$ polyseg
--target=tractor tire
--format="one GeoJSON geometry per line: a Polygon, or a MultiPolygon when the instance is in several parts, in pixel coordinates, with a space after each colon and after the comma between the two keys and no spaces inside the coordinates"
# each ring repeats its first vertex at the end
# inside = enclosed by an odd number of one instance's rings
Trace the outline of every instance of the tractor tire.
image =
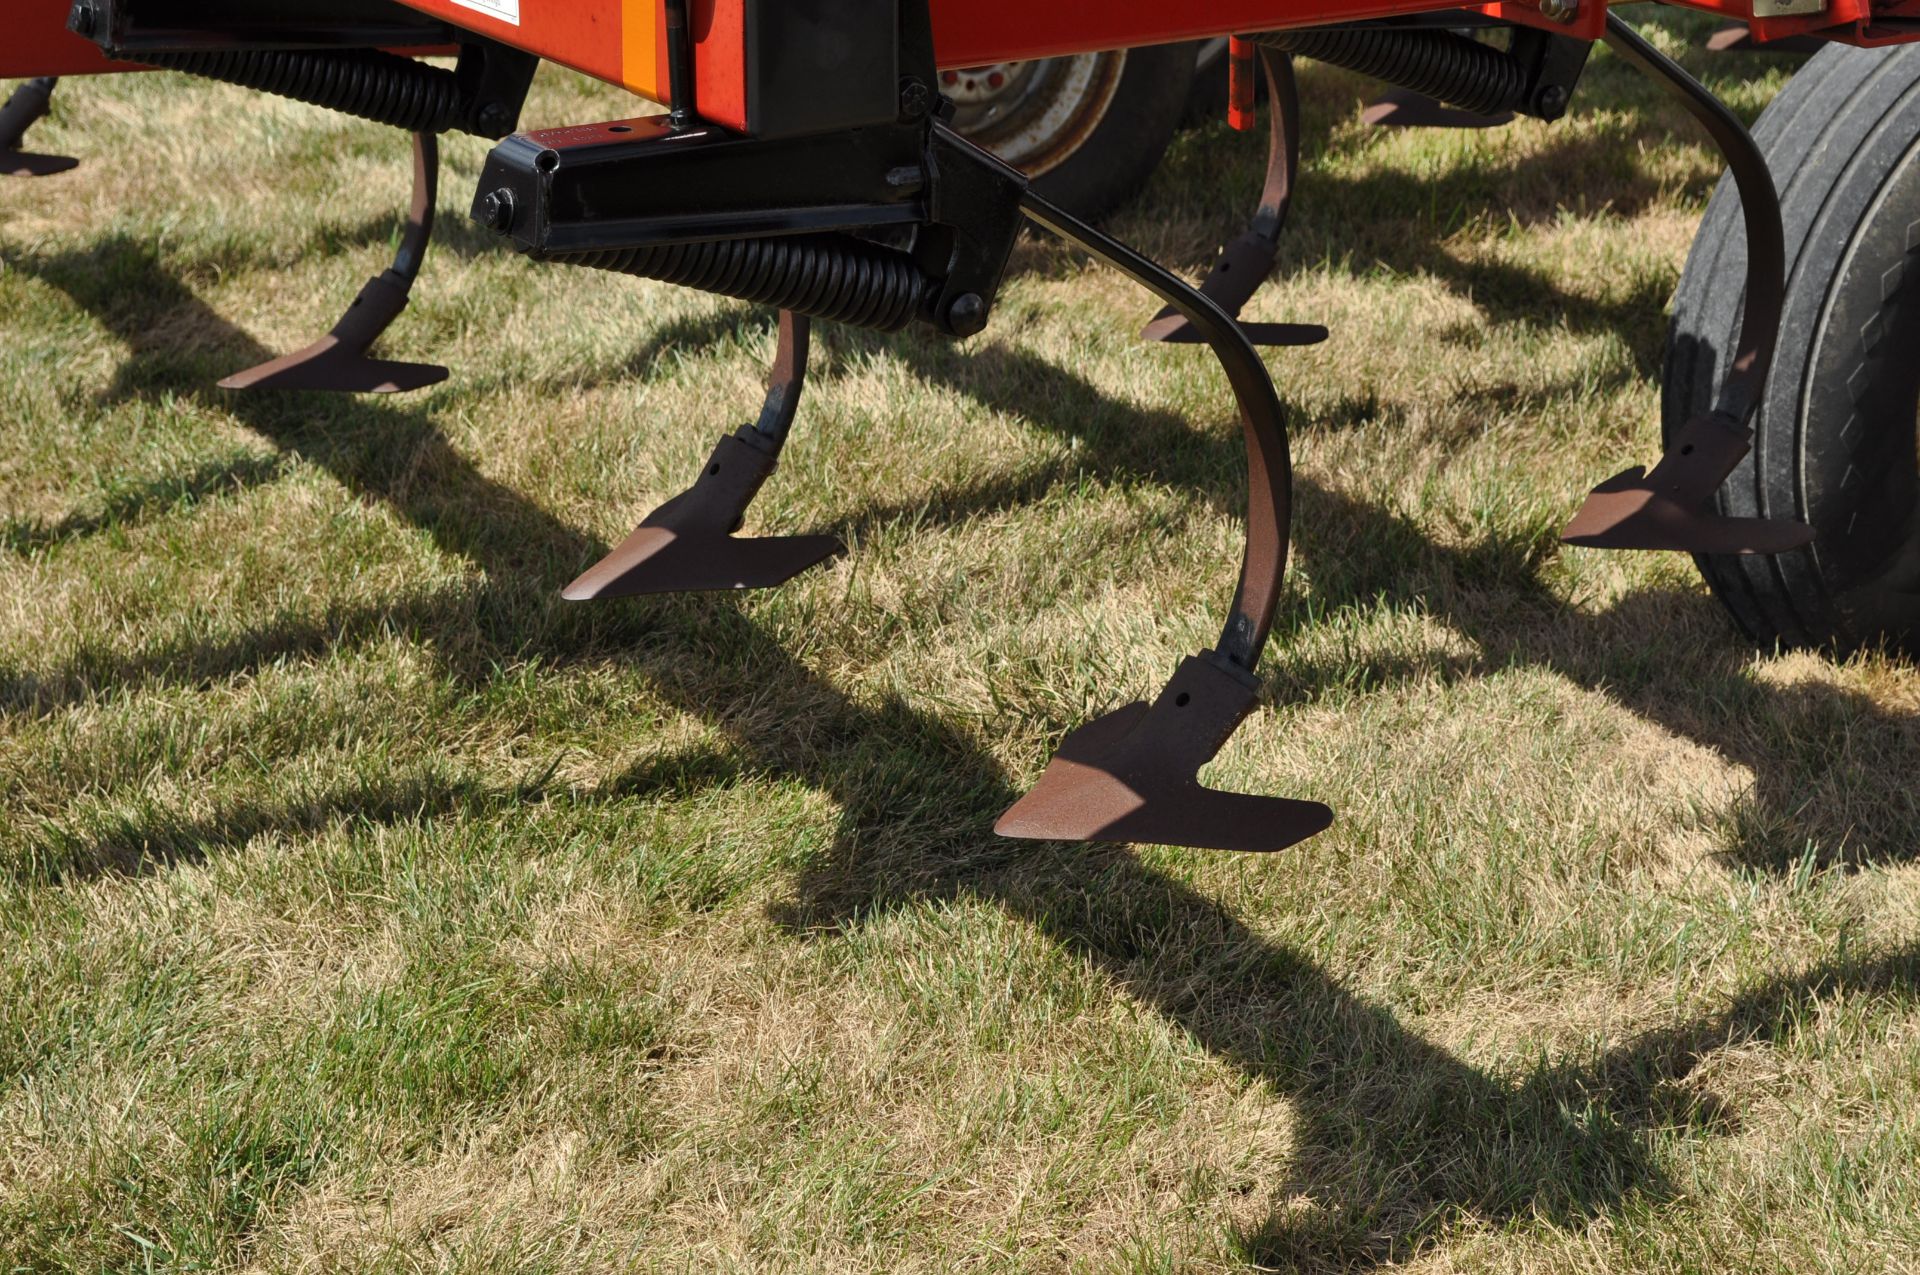
{"type": "Polygon", "coordinates": [[[1137,193],[1162,159],[1184,112],[1195,74],[1195,45],[1177,44],[944,71],[940,91],[956,103],[955,130],[1032,176],[1037,193],[1082,218],[1098,219],[1137,193]]]}
{"type": "MultiPolygon", "coordinates": [[[[1716,497],[1723,514],[1802,519],[1816,531],[1811,548],[1775,557],[1700,556],[1697,565],[1744,632],[1765,645],[1849,650],[1881,644],[1911,654],[1920,650],[1920,348],[1920,46],[1863,49],[1831,45],[1812,58],[1765,111],[1754,129],[1781,193],[1788,251],[1788,286],[1779,353],[1756,420],[1754,449],[1716,497]]],[[[1710,406],[1742,314],[1745,243],[1737,192],[1725,178],[1712,198],[1676,295],[1664,376],[1663,419],[1668,434],[1710,406]]]]}

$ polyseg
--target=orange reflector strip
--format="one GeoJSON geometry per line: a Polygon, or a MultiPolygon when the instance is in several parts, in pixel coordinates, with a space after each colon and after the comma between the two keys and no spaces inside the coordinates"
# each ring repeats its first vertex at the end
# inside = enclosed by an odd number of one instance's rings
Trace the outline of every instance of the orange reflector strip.
{"type": "Polygon", "coordinates": [[[663,11],[657,0],[622,0],[622,84],[631,90],[658,101],[664,101],[665,93],[660,70],[660,28],[663,22],[663,11]]]}

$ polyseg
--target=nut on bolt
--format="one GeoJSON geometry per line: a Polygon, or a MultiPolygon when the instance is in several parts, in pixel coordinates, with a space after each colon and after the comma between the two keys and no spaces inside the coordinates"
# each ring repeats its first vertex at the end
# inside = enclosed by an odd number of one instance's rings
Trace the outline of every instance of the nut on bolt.
{"type": "Polygon", "coordinates": [[[1579,15],[1579,0],[1540,0],[1540,11],[1548,20],[1562,24],[1571,24],[1579,15]]]}
{"type": "Polygon", "coordinates": [[[515,212],[515,202],[511,189],[500,188],[481,197],[476,206],[477,219],[490,229],[504,233],[512,228],[515,212]]]}

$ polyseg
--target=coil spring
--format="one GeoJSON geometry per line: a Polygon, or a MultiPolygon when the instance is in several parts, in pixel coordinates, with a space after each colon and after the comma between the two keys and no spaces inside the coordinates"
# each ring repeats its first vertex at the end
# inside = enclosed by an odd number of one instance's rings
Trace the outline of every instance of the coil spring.
{"type": "Polygon", "coordinates": [[[373,49],[347,52],[279,51],[193,52],[140,52],[140,61],[279,95],[414,132],[442,132],[461,124],[462,100],[453,72],[373,49]]]}
{"type": "Polygon", "coordinates": [[[1253,37],[1255,42],[1366,74],[1460,108],[1487,114],[1526,108],[1526,72],[1510,54],[1454,32],[1441,30],[1400,30],[1376,28],[1321,31],[1309,30],[1264,33],[1253,37]]]}
{"type": "Polygon", "coordinates": [[[793,311],[817,319],[888,331],[903,328],[915,315],[933,284],[906,254],[843,235],[823,234],[637,247],[559,256],[556,260],[649,278],[793,311]]]}

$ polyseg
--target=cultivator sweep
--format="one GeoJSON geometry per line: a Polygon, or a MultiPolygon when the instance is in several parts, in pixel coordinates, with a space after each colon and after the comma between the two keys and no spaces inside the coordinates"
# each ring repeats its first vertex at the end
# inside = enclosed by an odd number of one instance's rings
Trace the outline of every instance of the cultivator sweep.
{"type": "Polygon", "coordinates": [[[0,108],[0,176],[45,177],[77,167],[78,159],[33,153],[21,150],[28,128],[51,112],[52,95],[58,83],[58,77],[44,76],[30,80],[15,91],[0,108]]]}
{"type": "Polygon", "coordinates": [[[564,598],[574,601],[646,594],[774,587],[846,549],[834,536],[737,537],[748,507],[774,469],[799,407],[804,387],[810,340],[810,320],[805,314],[781,310],[776,357],[759,420],[722,439],[692,487],[657,507],[619,546],[563,590],[564,598]]]}
{"type": "Polygon", "coordinates": [[[496,139],[512,131],[538,59],[386,3],[324,3],[314,0],[291,4],[187,3],[182,0],[78,0],[65,15],[72,34],[94,42],[106,60],[176,70],[320,106],[407,131],[413,135],[413,191],[407,223],[393,266],[367,283],[329,333],[303,349],[223,379],[223,388],[388,393],[425,387],[448,377],[445,367],[375,359],[368,351],[406,307],[432,233],[439,165],[438,134],[458,130],[496,139]],[[405,53],[455,53],[457,65],[446,70],[405,53]]]}
{"type": "MultiPolygon", "coordinates": [[[[1199,290],[1227,316],[1236,319],[1274,268],[1297,177],[1300,144],[1298,88],[1291,57],[1283,51],[1265,47],[1257,51],[1269,91],[1269,147],[1265,179],[1259,206],[1246,232],[1225,246],[1199,290]]],[[[1313,324],[1241,323],[1241,332],[1258,346],[1307,346],[1327,340],[1327,328],[1313,324]]],[[[1254,98],[1250,43],[1234,38],[1231,49],[1232,110],[1236,120],[1252,117],[1254,98]]],[[[1141,339],[1152,342],[1191,343],[1203,339],[1177,307],[1167,306],[1143,330],[1141,339]]]]}
{"type": "MultiPolygon", "coordinates": [[[[1281,403],[1255,345],[1306,345],[1328,336],[1317,324],[1240,323],[1237,316],[1273,268],[1298,181],[1299,115],[1293,59],[1318,60],[1382,79],[1415,122],[1484,124],[1519,115],[1552,122],[1571,109],[1593,44],[1600,40],[1675,96],[1726,156],[1744,216],[1743,320],[1711,406],[1685,420],[1652,470],[1630,469],[1597,487],[1566,529],[1569,544],[1727,555],[1783,555],[1808,547],[1814,530],[1796,516],[1729,514],[1723,492],[1747,456],[1779,338],[1787,282],[1782,210],[1763,153],[1728,109],[1599,0],[1514,0],[1464,7],[1448,0],[1209,0],[1181,7],[1140,0],[1042,7],[1010,0],[269,0],[79,0],[68,25],[113,58],[178,69],[356,114],[415,134],[415,198],[400,254],[322,342],[222,383],[231,387],[393,391],[431,383],[443,369],[373,360],[367,350],[404,307],[432,230],[438,132],[457,129],[500,138],[513,128],[537,58],[552,59],[668,106],[667,113],[509,135],[490,154],[471,205],[474,218],[531,259],[662,280],[780,310],[780,344],[759,421],[722,438],[698,478],[563,591],[569,600],[775,586],[845,549],[834,536],[741,536],[749,505],[774,471],[802,400],[811,322],[837,322],[889,333],[915,323],[959,339],[988,327],[1020,228],[1032,222],[1137,282],[1166,305],[1142,335],[1152,341],[1205,343],[1222,367],[1237,404],[1248,460],[1247,531],[1238,584],[1217,645],[1184,661],[1156,699],[1115,710],[1069,733],[1033,789],[998,820],[1009,837],[1163,843],[1227,850],[1279,851],[1327,827],[1333,814],[1318,802],[1212,791],[1197,776],[1259,702],[1255,669],[1272,627],[1287,560],[1291,474],[1281,403]],[[1257,213],[1198,289],[1036,193],[1023,175],[957,134],[937,89],[945,69],[1221,35],[1233,38],[1235,118],[1250,120],[1255,57],[1270,87],[1269,169],[1257,213]],[[450,70],[414,56],[448,51],[459,59],[450,70]]],[[[1760,40],[1805,36],[1869,45],[1920,36],[1920,0],[1690,0],[1740,22],[1760,40]]],[[[45,111],[42,91],[8,121],[45,111]]],[[[60,71],[0,62],[0,72],[60,71]]]]}

